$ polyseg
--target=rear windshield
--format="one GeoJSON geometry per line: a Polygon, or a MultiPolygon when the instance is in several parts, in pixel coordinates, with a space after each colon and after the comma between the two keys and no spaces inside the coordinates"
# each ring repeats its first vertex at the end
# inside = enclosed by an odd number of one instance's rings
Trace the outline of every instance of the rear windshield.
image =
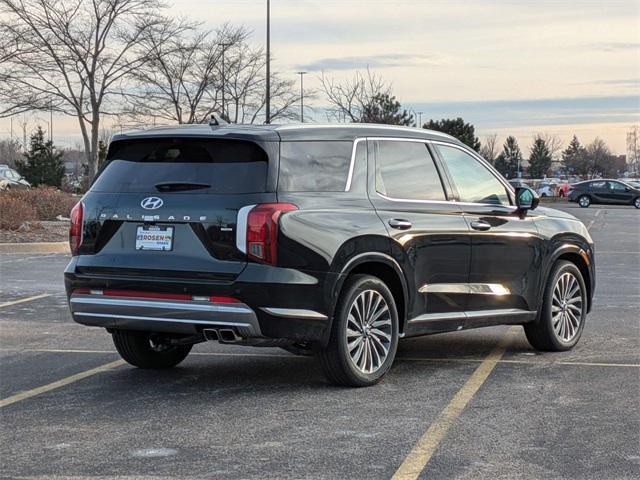
{"type": "Polygon", "coordinates": [[[172,191],[182,193],[204,193],[219,194],[260,193],[266,190],[268,163],[268,156],[262,148],[251,142],[230,140],[190,139],[146,139],[142,140],[115,142],[110,148],[106,166],[91,187],[91,191],[115,193],[172,191]]]}
{"type": "Polygon", "coordinates": [[[346,185],[350,164],[353,142],[349,141],[298,141],[296,142],[282,142],[280,148],[280,166],[278,184],[278,191],[295,192],[333,192],[344,191],[346,185]]]}

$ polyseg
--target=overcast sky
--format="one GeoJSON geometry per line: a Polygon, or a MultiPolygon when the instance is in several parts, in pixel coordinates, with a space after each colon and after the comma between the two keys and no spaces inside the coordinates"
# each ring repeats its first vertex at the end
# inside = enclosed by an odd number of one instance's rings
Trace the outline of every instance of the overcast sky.
{"type": "MultiPolygon", "coordinates": [[[[565,138],[575,131],[585,144],[600,135],[619,153],[624,153],[626,132],[631,124],[640,121],[640,0],[511,1],[483,0],[456,1],[384,0],[271,0],[272,50],[275,70],[296,79],[296,70],[307,70],[306,85],[316,87],[320,73],[340,79],[352,76],[355,70],[369,67],[393,84],[393,91],[405,107],[424,112],[421,119],[461,116],[476,125],[481,135],[496,132],[503,138],[511,132],[518,137],[522,147],[528,148],[533,134],[537,132],[557,133],[565,138]]],[[[197,19],[212,29],[225,22],[247,25],[253,32],[253,43],[264,44],[266,0],[172,0],[175,14],[197,19]]],[[[61,133],[72,133],[74,126],[65,124],[61,133]]],[[[322,99],[317,99],[313,106],[323,107],[322,99]]]]}

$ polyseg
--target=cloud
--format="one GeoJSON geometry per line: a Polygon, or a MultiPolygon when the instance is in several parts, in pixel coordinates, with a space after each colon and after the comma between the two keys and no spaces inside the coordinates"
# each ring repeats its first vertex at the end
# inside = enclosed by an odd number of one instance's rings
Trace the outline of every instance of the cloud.
{"type": "Polygon", "coordinates": [[[445,62],[443,58],[434,56],[409,54],[379,54],[381,55],[363,56],[351,56],[332,58],[323,58],[307,64],[299,65],[298,68],[309,71],[355,70],[356,69],[371,68],[380,69],[398,67],[436,65],[441,65],[445,62]]]}
{"type": "Polygon", "coordinates": [[[608,52],[613,52],[635,50],[640,50],[640,43],[636,42],[607,42],[603,43],[598,43],[589,45],[589,47],[608,52]]]}
{"type": "Polygon", "coordinates": [[[640,121],[640,98],[634,95],[622,95],[620,96],[586,97],[573,97],[521,100],[464,101],[458,102],[415,102],[403,106],[424,112],[422,120],[456,117],[460,116],[469,121],[486,129],[522,125],[558,125],[625,122],[632,123],[640,121]]]}

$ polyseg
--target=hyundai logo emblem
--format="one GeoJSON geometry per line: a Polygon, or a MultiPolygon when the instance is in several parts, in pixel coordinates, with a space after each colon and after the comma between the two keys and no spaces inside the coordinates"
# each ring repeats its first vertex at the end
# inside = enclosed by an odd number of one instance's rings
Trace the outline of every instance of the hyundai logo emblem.
{"type": "Polygon", "coordinates": [[[163,206],[163,201],[161,198],[157,197],[147,197],[142,200],[140,205],[145,209],[150,210],[158,209],[159,208],[163,206]]]}

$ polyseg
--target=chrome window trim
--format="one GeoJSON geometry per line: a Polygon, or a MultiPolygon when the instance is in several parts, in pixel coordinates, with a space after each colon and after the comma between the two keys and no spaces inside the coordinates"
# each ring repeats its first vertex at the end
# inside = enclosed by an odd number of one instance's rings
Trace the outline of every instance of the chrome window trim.
{"type": "MultiPolygon", "coordinates": [[[[449,146],[460,150],[470,155],[477,160],[494,175],[500,183],[507,187],[511,195],[515,194],[513,189],[509,183],[490,165],[482,158],[469,149],[452,143],[434,140],[413,138],[391,137],[365,137],[356,140],[368,140],[377,141],[386,140],[411,142],[449,146]]],[[[391,197],[382,194],[375,190],[376,194],[383,199],[394,202],[402,202],[422,204],[440,204],[451,205],[474,206],[480,206],[501,207],[511,210],[507,213],[513,213],[516,209],[514,205],[507,205],[487,203],[469,202],[460,202],[453,200],[428,200],[406,199],[391,197]]]]}
{"type": "Polygon", "coordinates": [[[239,209],[237,217],[236,232],[236,247],[242,252],[246,254],[247,252],[246,238],[247,236],[247,227],[248,215],[251,209],[253,209],[256,205],[251,205],[245,206],[239,209]]]}
{"type": "Polygon", "coordinates": [[[365,141],[368,139],[365,137],[361,137],[354,139],[353,143],[349,169],[345,188],[344,192],[349,192],[351,187],[354,170],[355,166],[355,161],[358,142],[365,141]]]}

